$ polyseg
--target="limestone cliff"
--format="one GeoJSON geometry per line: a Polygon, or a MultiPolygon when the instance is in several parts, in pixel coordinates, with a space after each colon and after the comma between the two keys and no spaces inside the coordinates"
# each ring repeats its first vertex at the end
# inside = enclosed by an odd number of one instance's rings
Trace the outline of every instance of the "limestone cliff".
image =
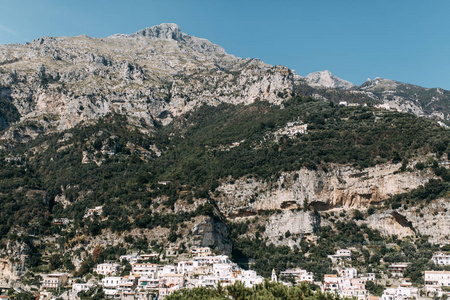
{"type": "Polygon", "coordinates": [[[425,183],[434,176],[428,172],[397,172],[401,164],[386,164],[359,170],[346,166],[335,165],[329,168],[326,172],[322,170],[312,170],[302,169],[298,171],[289,173],[283,173],[277,181],[271,183],[249,178],[238,180],[232,184],[224,183],[218,189],[221,193],[217,200],[225,213],[230,213],[239,208],[246,207],[256,210],[270,210],[297,207],[312,206],[319,210],[326,210],[334,208],[365,208],[372,203],[380,202],[395,194],[404,193],[425,183]]]}

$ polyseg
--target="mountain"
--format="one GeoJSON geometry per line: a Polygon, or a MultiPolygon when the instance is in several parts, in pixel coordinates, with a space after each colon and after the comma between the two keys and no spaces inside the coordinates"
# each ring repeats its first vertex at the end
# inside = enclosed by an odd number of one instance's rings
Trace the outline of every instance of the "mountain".
{"type": "Polygon", "coordinates": [[[426,89],[396,82],[397,89],[389,89],[378,80],[367,82],[359,87],[336,77],[328,71],[312,73],[303,78],[285,67],[265,64],[257,59],[242,59],[226,53],[223,48],[206,40],[183,33],[176,24],[161,24],[129,35],[118,34],[105,38],[92,38],[87,36],[69,37],[44,37],[23,45],[0,45],[0,129],[8,129],[1,138],[29,140],[41,133],[68,129],[80,123],[93,121],[112,112],[126,115],[133,124],[144,124],[151,127],[156,121],[167,125],[174,116],[178,116],[204,104],[217,105],[221,103],[249,104],[262,99],[278,105],[291,96],[293,92],[337,103],[343,100],[359,103],[370,103],[434,118],[447,122],[449,118],[449,92],[441,89],[426,89]]]}
{"type": "Polygon", "coordinates": [[[385,106],[396,110],[411,113],[420,116],[427,116],[439,120],[450,121],[449,109],[450,97],[450,92],[439,88],[425,88],[418,86],[394,81],[388,79],[376,78],[372,80],[369,79],[360,86],[359,90],[370,93],[372,97],[381,101],[382,101],[385,106]]]}
{"type": "Polygon", "coordinates": [[[130,35],[114,35],[108,38],[93,38],[85,36],[55,38],[51,37],[41,38],[25,45],[0,45],[0,95],[5,107],[1,112],[1,124],[3,129],[13,124],[4,137],[23,136],[27,140],[42,132],[68,129],[81,122],[88,122],[112,112],[126,115],[136,123],[143,122],[149,126],[158,121],[167,124],[171,119],[205,103],[216,105],[220,103],[251,103],[263,99],[279,104],[292,90],[293,80],[291,70],[281,66],[273,67],[255,59],[241,59],[228,54],[220,47],[205,40],[182,33],[176,24],[164,24],[142,30],[130,35]],[[31,122],[35,124],[33,129],[21,125],[31,122]]]}
{"type": "Polygon", "coordinates": [[[223,48],[206,40],[184,34],[176,24],[161,24],[129,35],[117,34],[106,38],[76,37],[45,37],[23,45],[1,45],[0,51],[0,278],[17,279],[33,272],[53,271],[56,265],[81,277],[91,271],[94,264],[133,251],[160,251],[169,245],[183,251],[195,246],[208,246],[220,253],[230,254],[241,265],[254,268],[267,277],[274,268],[303,267],[321,276],[332,271],[327,256],[334,253],[336,247],[351,248],[364,270],[385,271],[389,262],[416,261],[415,268],[407,271],[417,283],[432,250],[448,240],[450,180],[450,132],[430,117],[448,122],[448,92],[440,89],[428,89],[379,78],[357,87],[327,71],[313,73],[303,77],[283,66],[272,66],[255,59],[242,59],[226,53],[223,48]],[[386,245],[396,243],[395,249],[386,245]]]}
{"type": "Polygon", "coordinates": [[[348,89],[352,89],[356,88],[356,85],[332,75],[328,70],[320,71],[308,74],[305,78],[307,82],[310,86],[317,87],[332,88],[343,89],[347,90],[348,89]]]}

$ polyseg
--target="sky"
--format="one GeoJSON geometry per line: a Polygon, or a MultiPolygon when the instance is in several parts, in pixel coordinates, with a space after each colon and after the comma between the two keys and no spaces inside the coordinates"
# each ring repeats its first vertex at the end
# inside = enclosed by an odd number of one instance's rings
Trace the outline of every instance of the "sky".
{"type": "Polygon", "coordinates": [[[380,77],[427,87],[440,87],[450,91],[450,0],[407,0],[315,0],[278,1],[257,0],[166,0],[162,1],[150,0],[79,0],[75,1],[59,0],[0,0],[0,44],[24,43],[43,36],[74,36],[84,34],[94,37],[105,37],[117,33],[130,34],[144,28],[163,23],[177,23],[183,32],[195,36],[205,38],[223,47],[229,53],[239,57],[258,58],[269,64],[287,66],[303,76],[316,71],[328,70],[338,77],[359,85],[369,78],[380,77]]]}

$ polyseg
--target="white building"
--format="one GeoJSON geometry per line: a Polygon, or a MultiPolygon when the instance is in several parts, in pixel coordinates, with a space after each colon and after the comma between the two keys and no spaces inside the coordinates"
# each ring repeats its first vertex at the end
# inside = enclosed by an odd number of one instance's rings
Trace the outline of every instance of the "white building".
{"type": "Polygon", "coordinates": [[[173,265],[166,265],[162,266],[159,266],[158,269],[158,274],[178,274],[177,269],[177,267],[173,265]]]}
{"type": "Polygon", "coordinates": [[[287,123],[287,127],[282,131],[282,134],[285,134],[289,136],[293,136],[297,134],[306,134],[308,131],[308,125],[306,124],[300,124],[297,122],[289,122],[291,123],[287,123]]]}
{"type": "Polygon", "coordinates": [[[117,289],[120,294],[124,296],[134,295],[135,284],[137,283],[137,278],[133,276],[124,276],[125,277],[122,277],[117,286],[117,289]]]}
{"type": "Polygon", "coordinates": [[[102,285],[104,288],[115,289],[116,289],[120,282],[122,278],[123,277],[116,277],[110,276],[102,279],[102,285]]]}
{"type": "Polygon", "coordinates": [[[450,254],[446,253],[438,252],[439,253],[435,253],[432,258],[433,262],[437,265],[450,265],[450,254]]]}
{"type": "Polygon", "coordinates": [[[221,255],[217,256],[207,256],[195,257],[194,256],[193,261],[198,263],[199,266],[205,264],[224,263],[231,263],[231,262],[226,255],[221,255]]]}
{"type": "Polygon", "coordinates": [[[196,268],[200,265],[198,265],[198,261],[179,261],[178,264],[177,268],[179,273],[182,274],[187,273],[194,272],[195,268],[196,268]]]}
{"type": "Polygon", "coordinates": [[[442,288],[445,287],[449,289],[450,289],[450,271],[425,271],[424,277],[425,285],[425,290],[427,294],[438,293],[438,294],[442,293],[442,288]]]}
{"type": "Polygon", "coordinates": [[[327,291],[332,292],[336,292],[340,291],[340,290],[344,284],[344,280],[348,281],[348,286],[349,284],[349,279],[347,278],[345,279],[334,274],[328,274],[324,275],[324,280],[323,284],[322,289],[325,293],[327,291]]]}
{"type": "Polygon", "coordinates": [[[151,291],[157,291],[159,287],[159,279],[156,279],[145,276],[141,276],[138,281],[137,288],[138,290],[151,291]]]}
{"type": "Polygon", "coordinates": [[[365,288],[365,280],[360,278],[346,278],[349,279],[344,282],[348,284],[346,284],[341,287],[339,291],[339,295],[342,297],[352,298],[354,297],[358,299],[362,300],[367,298],[368,294],[367,290],[365,288]],[[349,280],[349,284],[348,283],[349,280]]]}
{"type": "Polygon", "coordinates": [[[46,290],[55,290],[61,287],[66,284],[68,278],[68,274],[66,273],[56,273],[52,274],[44,275],[43,278],[42,282],[41,289],[46,290]]]}
{"type": "Polygon", "coordinates": [[[213,273],[215,276],[224,277],[230,277],[233,271],[233,265],[229,264],[219,263],[213,265],[213,273]]]}
{"type": "Polygon", "coordinates": [[[86,214],[85,212],[84,218],[85,218],[96,215],[100,216],[102,214],[103,210],[103,206],[98,206],[96,207],[95,207],[91,209],[87,209],[86,214]]]}
{"type": "Polygon", "coordinates": [[[220,277],[219,276],[209,275],[201,275],[199,279],[197,285],[197,286],[204,287],[213,288],[217,286],[220,281],[220,277]]]}
{"type": "Polygon", "coordinates": [[[211,248],[207,247],[197,247],[192,249],[192,253],[198,256],[208,256],[212,255],[212,253],[211,248]]]}
{"type": "Polygon", "coordinates": [[[398,264],[392,264],[388,267],[388,271],[391,272],[392,276],[402,277],[403,276],[403,272],[407,269],[408,263],[400,263],[398,264]]]}
{"type": "Polygon", "coordinates": [[[158,259],[159,258],[159,254],[157,253],[151,253],[149,254],[143,254],[139,255],[139,259],[144,260],[158,259]]]}
{"type": "Polygon", "coordinates": [[[352,278],[356,278],[357,276],[357,272],[356,268],[341,268],[337,270],[339,271],[338,272],[341,277],[352,278]]]}
{"type": "Polygon", "coordinates": [[[296,283],[304,282],[308,282],[313,283],[314,279],[314,277],[312,273],[308,272],[305,270],[298,268],[294,268],[296,269],[289,269],[281,272],[280,275],[281,276],[290,277],[295,279],[296,283]]]}
{"type": "Polygon", "coordinates": [[[121,265],[117,263],[101,263],[103,264],[98,264],[94,270],[97,274],[106,276],[107,275],[111,275],[113,276],[118,275],[121,269],[121,265]]]}
{"type": "Polygon", "coordinates": [[[151,278],[157,278],[158,268],[159,270],[159,265],[155,264],[145,263],[136,263],[132,264],[132,273],[136,275],[147,276],[151,278]]]}
{"type": "Polygon", "coordinates": [[[339,249],[341,250],[337,250],[335,254],[331,255],[328,255],[328,259],[329,257],[334,263],[334,261],[343,260],[351,260],[351,251],[346,249],[339,249]]]}
{"type": "Polygon", "coordinates": [[[368,274],[361,275],[360,278],[365,280],[366,281],[374,281],[376,277],[375,274],[376,273],[366,273],[368,274]]]}
{"type": "Polygon", "coordinates": [[[396,288],[389,288],[384,291],[381,300],[398,300],[417,299],[418,297],[418,290],[417,288],[409,287],[404,287],[400,286],[396,288]]]}
{"type": "Polygon", "coordinates": [[[241,276],[236,276],[236,277],[235,281],[239,281],[243,282],[246,287],[250,287],[250,288],[257,284],[260,284],[264,282],[264,278],[256,273],[256,271],[252,270],[242,270],[240,274],[239,275],[241,276]]]}
{"type": "Polygon", "coordinates": [[[124,260],[129,262],[131,264],[135,263],[142,258],[137,254],[127,254],[129,255],[124,255],[120,256],[119,260],[122,261],[124,260]]]}

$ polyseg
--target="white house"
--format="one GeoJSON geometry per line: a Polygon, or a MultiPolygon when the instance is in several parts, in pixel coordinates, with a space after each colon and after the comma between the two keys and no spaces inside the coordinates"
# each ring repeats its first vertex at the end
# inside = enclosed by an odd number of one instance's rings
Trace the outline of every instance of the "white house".
{"type": "Polygon", "coordinates": [[[197,247],[192,249],[192,253],[197,255],[198,256],[208,256],[212,255],[212,253],[211,248],[207,247],[197,247]]]}
{"type": "Polygon", "coordinates": [[[356,278],[357,276],[357,272],[356,268],[341,268],[337,270],[339,271],[338,272],[341,277],[352,278],[356,278]]]}
{"type": "Polygon", "coordinates": [[[435,292],[439,293],[438,294],[442,292],[442,288],[445,287],[449,289],[450,289],[450,271],[425,271],[424,277],[425,285],[425,290],[427,294],[431,294],[435,292]]]}
{"type": "Polygon", "coordinates": [[[100,216],[102,214],[103,210],[103,206],[98,206],[96,207],[95,207],[91,209],[87,209],[86,214],[85,212],[84,218],[85,218],[96,215],[100,216]]]}
{"type": "Polygon", "coordinates": [[[116,289],[119,284],[122,278],[123,277],[108,276],[110,277],[104,277],[102,280],[102,286],[105,288],[109,288],[116,289]]]}
{"type": "Polygon", "coordinates": [[[259,284],[264,282],[264,278],[256,273],[256,271],[252,270],[243,270],[240,274],[240,276],[237,276],[236,280],[234,281],[239,281],[243,282],[246,287],[253,287],[253,285],[259,284]]]}
{"type": "Polygon", "coordinates": [[[418,290],[417,288],[409,287],[404,287],[400,286],[396,288],[389,288],[384,291],[381,300],[398,300],[417,299],[418,297],[418,290]]]}
{"type": "MultiPolygon", "coordinates": [[[[367,298],[368,294],[367,290],[365,288],[365,280],[360,278],[346,278],[349,279],[350,284],[346,284],[341,287],[339,294],[341,297],[356,298],[362,300],[367,298]]],[[[345,280],[346,283],[349,281],[345,280]]]]}
{"type": "Polygon", "coordinates": [[[334,263],[334,261],[343,260],[351,260],[351,251],[346,249],[339,249],[341,250],[337,250],[335,254],[331,255],[328,255],[328,259],[329,257],[334,263]]]}
{"type": "Polygon", "coordinates": [[[52,274],[44,275],[43,278],[42,282],[41,289],[46,290],[55,290],[61,287],[66,284],[68,278],[68,274],[66,273],[56,273],[52,274]]]}
{"type": "Polygon", "coordinates": [[[153,291],[157,291],[159,287],[159,279],[156,279],[145,276],[141,276],[138,281],[137,288],[138,290],[153,291]]]}
{"type": "Polygon", "coordinates": [[[200,265],[198,265],[198,261],[180,261],[179,263],[178,261],[178,266],[177,268],[179,273],[184,274],[184,273],[193,272],[195,268],[196,268],[200,265]]]}
{"type": "Polygon", "coordinates": [[[119,274],[118,273],[120,272],[122,266],[120,264],[116,263],[101,263],[103,264],[99,264],[94,268],[94,272],[95,272],[100,275],[110,275],[114,276],[119,274]]]}
{"type": "Polygon", "coordinates": [[[450,265],[450,254],[446,253],[439,252],[434,254],[432,258],[433,262],[437,265],[450,265]]]}
{"type": "Polygon", "coordinates": [[[392,264],[388,267],[388,271],[394,276],[402,277],[403,276],[403,272],[407,269],[408,263],[400,263],[396,264],[392,264]]]}
{"type": "Polygon", "coordinates": [[[312,273],[308,272],[305,270],[298,268],[294,268],[296,269],[289,269],[281,272],[280,275],[281,276],[290,277],[295,279],[296,283],[304,282],[308,282],[313,283],[314,277],[312,273]]]}
{"type": "Polygon", "coordinates": [[[137,275],[141,275],[141,276],[145,275],[151,278],[157,278],[157,276],[159,265],[155,264],[145,263],[135,263],[133,264],[132,265],[132,273],[137,275]]]}

